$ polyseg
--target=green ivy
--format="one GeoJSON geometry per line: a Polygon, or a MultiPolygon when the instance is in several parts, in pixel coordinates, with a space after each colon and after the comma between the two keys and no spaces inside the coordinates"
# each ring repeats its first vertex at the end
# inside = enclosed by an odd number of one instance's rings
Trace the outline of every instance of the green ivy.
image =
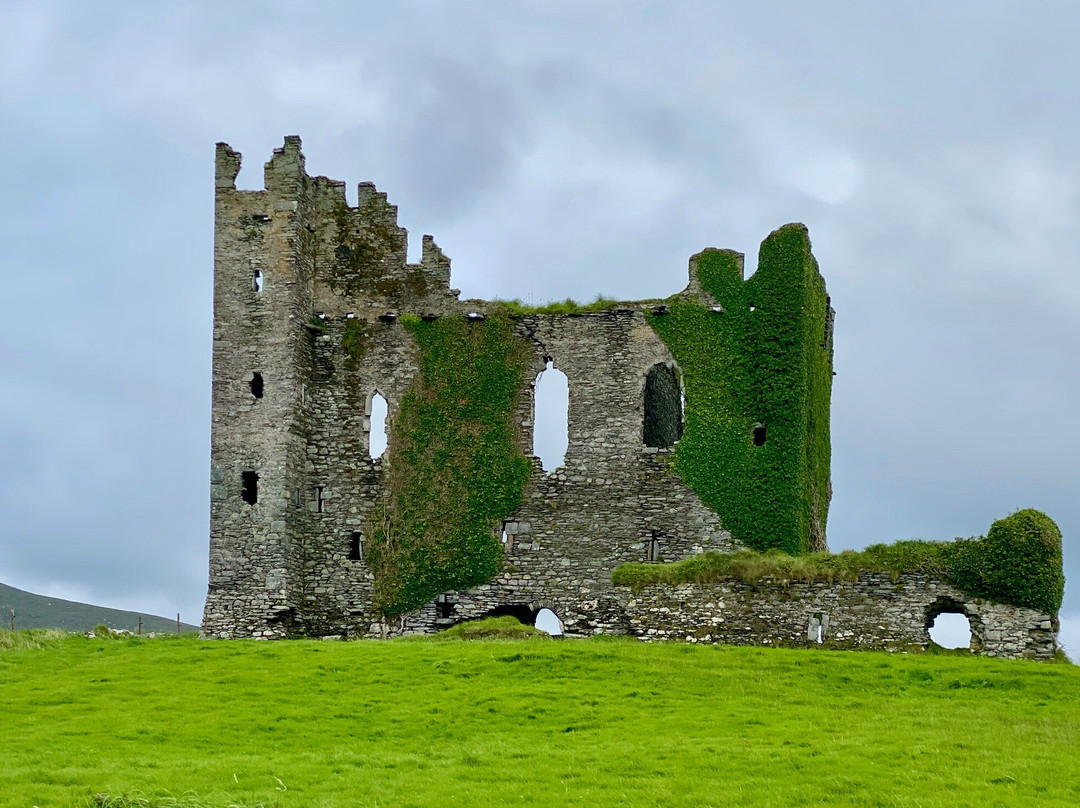
{"type": "Polygon", "coordinates": [[[731,251],[708,249],[694,258],[701,288],[720,304],[722,312],[693,301],[673,297],[664,313],[650,313],[648,321],[671,350],[683,373],[686,402],[684,435],[676,447],[674,469],[718,516],[734,538],[757,550],[777,549],[794,554],[823,548],[829,498],[829,412],[832,377],[832,341],[826,338],[828,300],[804,225],[787,225],[772,233],[761,245],[757,272],[744,282],[740,255],[731,251]],[[765,427],[765,445],[753,445],[756,425],[765,427]]]}
{"type": "Polygon", "coordinates": [[[668,564],[623,564],[613,571],[612,582],[638,591],[652,584],[710,583],[726,579],[755,583],[765,578],[782,581],[853,581],[863,572],[889,572],[894,578],[904,573],[923,573],[940,579],[974,596],[1002,603],[1032,608],[1048,614],[1057,614],[1062,601],[1064,584],[1060,530],[1046,514],[1027,508],[995,522],[985,537],[942,542],[912,540],[873,545],[862,551],[845,551],[839,554],[815,553],[793,556],[774,550],[763,553],[747,550],[726,554],[706,553],[668,564]]]}
{"type": "Polygon", "coordinates": [[[532,467],[522,451],[518,428],[511,417],[522,393],[531,356],[528,345],[514,334],[512,324],[502,316],[491,316],[480,322],[468,322],[464,316],[448,316],[429,322],[408,316],[401,318],[419,346],[419,375],[402,400],[390,433],[388,451],[389,502],[373,519],[368,532],[374,537],[370,558],[375,574],[375,603],[385,614],[398,614],[422,605],[443,591],[467,588],[490,580],[498,571],[504,551],[495,535],[498,523],[520,506],[532,467]]]}

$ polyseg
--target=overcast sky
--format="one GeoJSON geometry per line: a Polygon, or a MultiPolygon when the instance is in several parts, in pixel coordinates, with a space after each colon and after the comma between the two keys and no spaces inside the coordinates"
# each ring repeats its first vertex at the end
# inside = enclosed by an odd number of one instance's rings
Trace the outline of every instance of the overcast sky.
{"type": "MultiPolygon", "coordinates": [[[[840,549],[900,538],[950,538],[984,533],[993,520],[1024,506],[1046,510],[1065,534],[1067,577],[1080,582],[1080,416],[1080,48],[1080,3],[1064,2],[749,3],[685,2],[244,3],[48,2],[0,2],[0,143],[6,164],[0,216],[3,315],[0,332],[0,581],[22,589],[199,621],[207,566],[214,142],[224,140],[245,154],[239,187],[261,188],[262,165],[287,133],[301,135],[310,172],[355,183],[372,179],[398,205],[416,257],[422,233],[432,233],[453,262],[453,282],[466,297],[573,298],[665,296],[685,285],[687,257],[708,245],[743,250],[752,270],[759,241],[783,222],[805,221],[836,309],[831,548],[840,549]]],[[[1068,584],[1066,644],[1080,651],[1080,586],[1068,584]]]]}

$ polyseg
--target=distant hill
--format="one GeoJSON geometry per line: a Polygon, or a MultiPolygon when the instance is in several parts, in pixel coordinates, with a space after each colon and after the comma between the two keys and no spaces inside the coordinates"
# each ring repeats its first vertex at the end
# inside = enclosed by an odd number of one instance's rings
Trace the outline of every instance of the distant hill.
{"type": "MultiPolygon", "coordinates": [[[[71,631],[86,632],[101,624],[116,629],[137,630],[140,613],[102,607],[34,594],[0,583],[0,628],[10,628],[11,608],[15,610],[15,629],[42,628],[59,628],[71,631]]],[[[176,620],[152,615],[142,615],[142,629],[144,633],[176,632],[176,620]]],[[[181,623],[181,629],[185,632],[199,631],[199,626],[181,623]]]]}

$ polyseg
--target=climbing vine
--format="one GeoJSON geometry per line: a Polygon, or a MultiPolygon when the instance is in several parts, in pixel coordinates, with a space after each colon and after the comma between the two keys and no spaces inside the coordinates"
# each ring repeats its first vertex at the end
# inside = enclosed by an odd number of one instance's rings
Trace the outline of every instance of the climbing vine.
{"type": "Polygon", "coordinates": [[[389,501],[374,516],[368,532],[374,538],[370,558],[375,574],[375,602],[385,614],[399,614],[428,602],[439,593],[487,582],[497,573],[504,552],[494,533],[500,521],[519,507],[532,466],[522,453],[518,432],[511,416],[525,388],[525,374],[532,356],[527,345],[515,336],[510,321],[497,315],[474,323],[461,316],[449,316],[430,322],[407,316],[401,319],[416,339],[419,350],[419,376],[403,397],[390,436],[388,448],[389,501]]]}
{"type": "Polygon", "coordinates": [[[716,308],[674,297],[664,313],[649,314],[650,324],[672,351],[683,372],[686,399],[685,430],[676,450],[674,469],[721,518],[722,524],[738,539],[756,550],[778,549],[792,554],[823,548],[829,496],[829,408],[832,374],[831,342],[827,339],[828,299],[803,225],[788,225],[772,233],[761,246],[757,273],[744,282],[738,253],[709,249],[697,256],[697,275],[703,290],[719,302],[716,308]]]}

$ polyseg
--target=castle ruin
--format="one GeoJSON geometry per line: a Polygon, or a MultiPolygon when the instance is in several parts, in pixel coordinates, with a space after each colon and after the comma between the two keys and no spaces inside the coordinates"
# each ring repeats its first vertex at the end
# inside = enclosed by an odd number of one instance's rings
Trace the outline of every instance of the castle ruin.
{"type": "Polygon", "coordinates": [[[265,166],[264,191],[236,190],[241,155],[219,142],[216,161],[210,580],[203,625],[207,636],[281,638],[296,636],[384,637],[434,631],[477,617],[509,613],[531,622],[541,608],[552,609],[569,635],[616,634],[726,642],[815,642],[827,635],[860,647],[924,646],[931,613],[959,610],[968,615],[980,649],[1003,656],[1053,654],[1056,620],[1035,610],[987,603],[923,575],[898,582],[877,574],[842,584],[654,586],[636,594],[611,582],[613,569],[628,562],[659,563],[747,547],[796,553],[826,549],[833,313],[803,225],[786,225],[765,240],[757,273],[744,281],[740,253],[708,249],[690,259],[688,287],[666,300],[535,310],[496,301],[462,300],[450,284],[450,260],[424,235],[421,263],[410,265],[396,209],[371,183],[360,183],[357,207],[347,205],[344,182],[307,175],[299,138],[289,136],[265,166]],[[568,446],[562,467],[546,472],[533,454],[534,390],[539,375],[552,367],[565,374],[569,385],[568,446]],[[372,406],[386,402],[389,450],[372,457],[372,406]]]}

